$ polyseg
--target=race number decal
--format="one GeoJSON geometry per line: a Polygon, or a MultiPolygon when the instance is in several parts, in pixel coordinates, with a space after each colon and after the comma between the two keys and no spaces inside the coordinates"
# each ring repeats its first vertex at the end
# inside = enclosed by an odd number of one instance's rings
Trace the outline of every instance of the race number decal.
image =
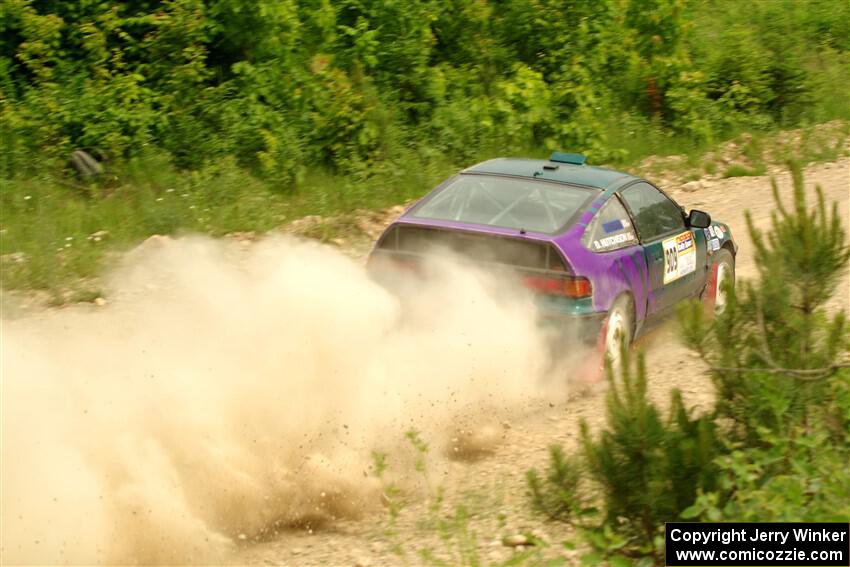
{"type": "Polygon", "coordinates": [[[663,283],[668,284],[696,270],[696,249],[693,234],[689,231],[665,240],[662,243],[664,254],[664,270],[663,283]]]}

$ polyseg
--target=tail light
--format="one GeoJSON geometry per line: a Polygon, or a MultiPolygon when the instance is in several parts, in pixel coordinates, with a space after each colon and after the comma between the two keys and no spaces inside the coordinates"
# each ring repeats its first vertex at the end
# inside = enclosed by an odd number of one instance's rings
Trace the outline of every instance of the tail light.
{"type": "Polygon", "coordinates": [[[419,262],[411,258],[393,258],[393,263],[394,267],[403,269],[408,270],[415,270],[419,268],[419,262]]]}
{"type": "Polygon", "coordinates": [[[398,269],[407,270],[415,270],[419,267],[419,263],[416,259],[408,257],[392,256],[388,256],[376,254],[372,254],[367,261],[367,268],[381,270],[385,269],[392,270],[398,269]]]}
{"type": "Polygon", "coordinates": [[[591,297],[592,293],[591,281],[583,277],[566,277],[524,276],[524,283],[526,287],[536,292],[553,295],[575,298],[591,297]]]}

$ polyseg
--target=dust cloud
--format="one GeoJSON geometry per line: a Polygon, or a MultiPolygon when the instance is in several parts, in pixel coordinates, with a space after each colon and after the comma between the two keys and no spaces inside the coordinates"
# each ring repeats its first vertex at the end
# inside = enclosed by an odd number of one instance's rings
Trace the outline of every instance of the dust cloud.
{"type": "Polygon", "coordinates": [[[393,450],[408,429],[420,430],[427,440],[447,436],[459,416],[494,415],[541,391],[548,362],[530,297],[498,286],[489,277],[443,260],[428,268],[429,277],[411,279],[396,294],[373,282],[363,267],[339,253],[317,244],[273,237],[244,250],[237,244],[192,237],[152,240],[130,253],[111,279],[109,305],[71,308],[2,321],[2,559],[5,564],[156,563],[200,563],[220,561],[232,548],[282,527],[348,518],[379,504],[377,481],[370,472],[372,450],[393,450]]]}

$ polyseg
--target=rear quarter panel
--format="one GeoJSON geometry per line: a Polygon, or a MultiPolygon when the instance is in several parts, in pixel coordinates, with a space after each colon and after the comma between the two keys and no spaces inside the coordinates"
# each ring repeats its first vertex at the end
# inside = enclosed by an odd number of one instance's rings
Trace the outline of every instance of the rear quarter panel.
{"type": "Polygon", "coordinates": [[[580,242],[586,227],[586,221],[574,226],[563,235],[555,239],[555,243],[565,255],[577,275],[590,279],[593,289],[593,306],[596,311],[608,311],[618,296],[624,293],[630,294],[634,301],[636,321],[642,321],[646,316],[648,302],[651,310],[655,299],[650,290],[647,262],[642,245],[637,245],[609,252],[591,252],[580,242]]]}

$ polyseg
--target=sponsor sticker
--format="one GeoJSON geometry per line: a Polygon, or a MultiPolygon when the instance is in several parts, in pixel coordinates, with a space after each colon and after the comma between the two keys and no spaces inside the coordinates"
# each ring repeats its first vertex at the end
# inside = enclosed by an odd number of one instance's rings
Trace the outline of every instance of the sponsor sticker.
{"type": "Polygon", "coordinates": [[[712,250],[716,251],[720,249],[720,240],[715,238],[709,241],[710,246],[712,250]]]}
{"type": "Polygon", "coordinates": [[[615,219],[615,220],[607,222],[602,225],[605,232],[608,233],[616,232],[624,229],[621,219],[615,219]]]}
{"type": "Polygon", "coordinates": [[[711,237],[715,237],[715,230],[714,226],[709,226],[708,228],[710,238],[711,237]]]}
{"type": "Polygon", "coordinates": [[[716,228],[715,226],[715,232],[717,236],[717,237],[722,238],[725,236],[725,232],[723,228],[721,226],[717,226],[716,228]]]}
{"type": "Polygon", "coordinates": [[[662,245],[664,253],[664,268],[663,283],[668,284],[696,270],[696,249],[693,234],[688,231],[662,241],[662,245]]]}
{"type": "Polygon", "coordinates": [[[704,228],[703,231],[706,239],[708,239],[712,237],[712,236],[711,232],[709,228],[704,228]]]}

